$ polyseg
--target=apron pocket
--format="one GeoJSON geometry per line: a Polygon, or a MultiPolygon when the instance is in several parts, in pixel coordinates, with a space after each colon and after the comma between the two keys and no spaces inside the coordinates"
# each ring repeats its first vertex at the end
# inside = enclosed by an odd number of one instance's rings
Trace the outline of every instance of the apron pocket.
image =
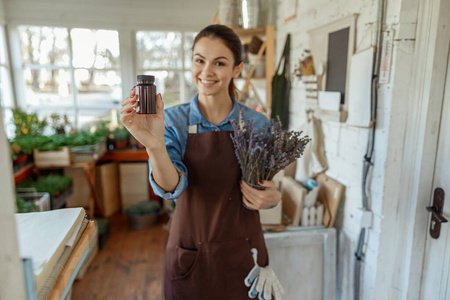
{"type": "Polygon", "coordinates": [[[171,279],[174,280],[181,279],[186,277],[193,272],[197,264],[199,255],[199,249],[189,249],[180,247],[176,247],[176,265],[174,274],[172,274],[171,279]]]}

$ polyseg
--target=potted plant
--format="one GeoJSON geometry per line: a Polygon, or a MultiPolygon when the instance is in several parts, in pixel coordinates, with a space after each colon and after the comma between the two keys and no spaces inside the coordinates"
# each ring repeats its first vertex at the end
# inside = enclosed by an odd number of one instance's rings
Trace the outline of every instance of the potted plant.
{"type": "Polygon", "coordinates": [[[42,134],[46,126],[47,126],[47,122],[46,118],[39,120],[38,116],[36,112],[28,113],[20,108],[11,109],[13,114],[12,122],[15,127],[14,131],[16,136],[26,135],[37,136],[42,134]]]}
{"type": "Polygon", "coordinates": [[[137,203],[130,206],[125,209],[124,212],[127,217],[130,228],[135,229],[139,229],[151,227],[159,222],[159,216],[162,212],[161,206],[159,202],[153,201],[144,201],[137,203]]]}
{"type": "Polygon", "coordinates": [[[130,134],[126,128],[122,125],[120,125],[113,131],[114,139],[114,143],[116,148],[125,148],[128,144],[128,142],[130,134]]]}
{"type": "Polygon", "coordinates": [[[40,177],[35,181],[28,179],[20,183],[16,186],[18,189],[23,188],[34,188],[37,192],[41,193],[46,192],[50,194],[51,198],[51,208],[55,209],[63,207],[67,199],[71,194],[73,190],[72,187],[72,177],[65,175],[49,175],[40,177]]]}
{"type": "Polygon", "coordinates": [[[25,163],[28,160],[37,144],[37,139],[35,136],[27,135],[20,135],[10,140],[10,148],[14,159],[14,163],[17,165],[25,163]]]}
{"type": "Polygon", "coordinates": [[[55,134],[64,135],[66,134],[66,126],[67,126],[71,125],[67,115],[62,116],[55,112],[51,114],[50,119],[50,125],[54,131],[55,134]]]}

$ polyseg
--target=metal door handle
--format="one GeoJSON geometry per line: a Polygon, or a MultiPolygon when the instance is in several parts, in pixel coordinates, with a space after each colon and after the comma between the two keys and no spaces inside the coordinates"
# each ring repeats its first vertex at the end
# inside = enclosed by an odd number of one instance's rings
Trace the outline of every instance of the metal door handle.
{"type": "Polygon", "coordinates": [[[442,215],[442,210],[440,213],[435,206],[429,206],[425,208],[427,209],[427,211],[431,212],[434,217],[441,223],[445,223],[449,221],[443,216],[442,215]]]}
{"type": "Polygon", "coordinates": [[[431,212],[432,216],[431,215],[430,231],[430,235],[435,239],[439,238],[441,228],[441,224],[449,221],[443,216],[442,215],[444,205],[445,193],[443,189],[441,188],[437,188],[434,190],[433,205],[434,206],[430,206],[426,207],[427,211],[431,212]]]}

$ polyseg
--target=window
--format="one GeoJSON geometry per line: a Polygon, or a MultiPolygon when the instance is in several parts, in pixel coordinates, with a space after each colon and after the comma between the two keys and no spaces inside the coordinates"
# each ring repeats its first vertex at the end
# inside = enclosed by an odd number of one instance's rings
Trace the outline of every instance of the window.
{"type": "Polygon", "coordinates": [[[9,60],[7,54],[7,50],[5,34],[5,29],[2,25],[0,28],[0,104],[3,109],[3,119],[5,126],[7,136],[10,137],[13,135],[13,129],[9,121],[12,116],[11,109],[14,105],[13,100],[12,88],[11,81],[9,65],[9,60]]]}
{"type": "Polygon", "coordinates": [[[193,85],[190,73],[191,61],[191,50],[196,33],[190,32],[185,33],[177,32],[143,31],[136,32],[137,66],[137,70],[138,74],[155,75],[155,82],[157,89],[162,95],[166,107],[168,107],[191,100],[196,92],[195,86],[193,85]]]}
{"type": "Polygon", "coordinates": [[[98,30],[79,28],[72,29],[56,27],[22,26],[18,28],[22,54],[22,61],[23,83],[25,87],[25,106],[38,111],[40,116],[45,116],[55,112],[62,114],[67,114],[74,125],[83,125],[83,123],[95,120],[99,116],[108,115],[111,108],[119,108],[122,97],[120,65],[119,36],[117,31],[111,30],[98,30]]]}

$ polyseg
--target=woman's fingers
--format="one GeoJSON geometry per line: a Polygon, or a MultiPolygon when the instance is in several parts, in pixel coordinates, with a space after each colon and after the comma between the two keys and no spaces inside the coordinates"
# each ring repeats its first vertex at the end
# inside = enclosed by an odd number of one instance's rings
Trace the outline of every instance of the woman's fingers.
{"type": "Polygon", "coordinates": [[[246,198],[244,194],[242,198],[242,199],[244,203],[247,208],[255,210],[259,210],[258,206],[253,203],[246,198]]]}
{"type": "Polygon", "coordinates": [[[258,190],[250,186],[246,182],[241,181],[241,191],[245,199],[249,202],[253,209],[262,209],[274,206],[281,200],[281,193],[276,189],[276,184],[270,181],[261,181],[260,185],[265,187],[265,190],[258,190]]]}
{"type": "Polygon", "coordinates": [[[130,98],[135,95],[135,92],[136,86],[135,86],[130,90],[129,95],[130,98]]]}
{"type": "Polygon", "coordinates": [[[120,114],[126,113],[130,113],[136,109],[136,106],[137,104],[135,100],[127,103],[123,103],[121,108],[119,112],[120,112],[120,114]]]}

